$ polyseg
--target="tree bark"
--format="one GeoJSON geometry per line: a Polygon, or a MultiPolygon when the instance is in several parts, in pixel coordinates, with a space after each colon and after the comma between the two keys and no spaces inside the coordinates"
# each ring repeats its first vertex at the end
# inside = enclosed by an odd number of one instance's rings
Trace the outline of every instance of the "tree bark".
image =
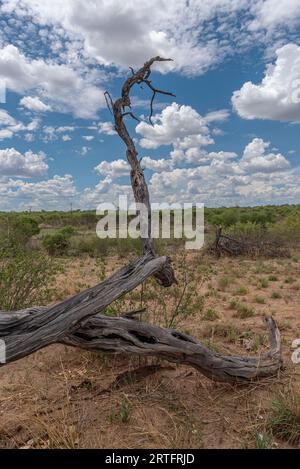
{"type": "MultiPolygon", "coordinates": [[[[1,313],[0,318],[0,330],[6,329],[6,335],[1,335],[9,345],[6,363],[19,359],[51,343],[60,343],[77,347],[92,351],[102,351],[108,353],[120,353],[159,357],[168,361],[192,366],[207,377],[216,381],[244,384],[253,380],[276,376],[281,367],[280,335],[274,319],[265,316],[264,321],[269,334],[270,348],[269,352],[257,357],[224,356],[209,349],[193,338],[173,329],[167,329],[123,317],[110,317],[98,314],[92,317],[87,317],[92,312],[88,307],[85,315],[87,319],[74,326],[75,320],[83,316],[77,300],[74,305],[69,305],[69,300],[65,306],[67,316],[73,315],[73,328],[69,323],[68,318],[63,322],[64,328],[64,334],[61,323],[56,329],[56,319],[52,328],[56,330],[55,335],[48,336],[40,325],[47,314],[55,315],[54,308],[33,308],[15,313],[1,313]]],[[[97,300],[98,305],[101,301],[101,295],[97,300]]]]}
{"type": "MultiPolygon", "coordinates": [[[[150,122],[152,123],[151,119],[153,110],[153,102],[154,98],[157,93],[173,96],[175,95],[167,91],[159,90],[155,88],[149,78],[151,73],[151,66],[156,62],[162,62],[172,60],[162,58],[158,56],[146,62],[136,73],[132,69],[132,76],[127,79],[122,88],[121,97],[114,102],[108,92],[106,92],[108,106],[112,113],[114,118],[116,131],[126,146],[126,154],[127,160],[131,168],[131,185],[136,203],[145,208],[145,213],[141,213],[141,241],[143,254],[149,253],[155,257],[155,250],[151,230],[151,206],[148,188],[133,139],[130,136],[124,121],[124,116],[130,116],[138,121],[131,111],[126,113],[126,108],[131,109],[130,93],[133,86],[137,84],[144,84],[149,87],[152,92],[150,122]]],[[[164,265],[162,269],[154,275],[158,283],[163,286],[168,287],[177,282],[170,261],[164,265]]]]}
{"type": "Polygon", "coordinates": [[[60,341],[68,332],[72,332],[79,326],[80,322],[104,310],[110,304],[121,296],[131,291],[153,274],[161,270],[168,261],[166,257],[153,258],[149,253],[133,263],[129,264],[115,273],[108,279],[98,285],[83,292],[50,308],[32,308],[27,310],[25,315],[24,311],[14,312],[6,312],[0,311],[0,339],[4,340],[6,348],[6,363],[17,360],[46,346],[60,341]]]}
{"type": "Polygon", "coordinates": [[[207,377],[213,380],[241,384],[248,382],[255,379],[260,379],[277,375],[281,367],[280,336],[275,321],[271,318],[263,318],[269,334],[270,346],[269,352],[256,358],[233,356],[226,356],[213,352],[191,337],[175,330],[162,328],[142,322],[120,318],[115,318],[97,315],[89,320],[77,331],[63,339],[63,343],[76,346],[90,350],[101,350],[105,352],[127,353],[160,357],[168,361],[192,366],[207,377]]]}

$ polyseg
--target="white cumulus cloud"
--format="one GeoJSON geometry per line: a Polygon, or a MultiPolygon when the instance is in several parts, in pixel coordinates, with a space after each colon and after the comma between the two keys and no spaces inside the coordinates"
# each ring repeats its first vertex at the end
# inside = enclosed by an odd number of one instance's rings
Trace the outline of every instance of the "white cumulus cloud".
{"type": "Polygon", "coordinates": [[[47,105],[41,101],[38,97],[25,96],[20,100],[20,104],[24,107],[32,111],[39,112],[45,112],[50,111],[52,110],[51,106],[47,105]]]}
{"type": "Polygon", "coordinates": [[[267,119],[283,121],[300,122],[300,46],[293,44],[287,44],[276,51],[277,58],[274,64],[269,64],[266,70],[265,76],[260,84],[255,84],[251,82],[246,82],[240,90],[234,92],[232,99],[233,107],[242,118],[249,119],[267,119]]]}
{"type": "Polygon", "coordinates": [[[282,154],[266,153],[266,152],[270,146],[270,142],[265,142],[259,138],[255,138],[251,143],[246,146],[243,156],[241,160],[241,166],[247,170],[253,172],[270,172],[270,173],[287,169],[290,165],[288,161],[282,154]]]}
{"type": "Polygon", "coordinates": [[[161,114],[156,114],[153,118],[154,126],[144,121],[140,122],[136,127],[136,132],[142,136],[139,143],[143,148],[152,149],[156,149],[163,145],[170,145],[179,146],[183,149],[199,145],[207,145],[214,142],[209,135],[209,130],[205,118],[198,114],[192,107],[178,104],[174,102],[162,110],[161,114]]]}
{"type": "Polygon", "coordinates": [[[30,150],[23,154],[18,151],[14,148],[8,148],[0,150],[0,172],[1,176],[34,177],[39,177],[43,176],[47,173],[48,169],[48,165],[45,161],[45,155],[42,151],[37,154],[34,153],[30,150]]]}
{"type": "MultiPolygon", "coordinates": [[[[31,59],[22,54],[16,46],[9,44],[0,49],[0,77],[6,84],[7,88],[21,94],[29,91],[33,89],[40,90],[43,95],[46,96],[53,110],[64,112],[72,112],[76,117],[87,118],[92,118],[96,116],[99,109],[103,106],[105,101],[102,90],[98,87],[92,84],[86,79],[82,78],[79,73],[68,65],[48,62],[42,59],[31,59]]],[[[32,98],[29,105],[33,105],[32,98]]],[[[28,99],[24,101],[28,103],[28,99]]]]}

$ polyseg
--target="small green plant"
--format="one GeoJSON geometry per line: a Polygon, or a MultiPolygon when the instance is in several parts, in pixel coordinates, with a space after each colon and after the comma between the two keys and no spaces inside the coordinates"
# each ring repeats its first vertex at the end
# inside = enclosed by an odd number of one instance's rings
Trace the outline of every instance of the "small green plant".
{"type": "Polygon", "coordinates": [[[273,291],[275,292],[272,292],[271,298],[274,299],[281,299],[282,297],[281,293],[277,291],[273,291]]]}
{"type": "Polygon", "coordinates": [[[265,278],[263,278],[258,281],[258,285],[257,285],[259,289],[263,289],[268,288],[269,284],[267,279],[265,278]]]}
{"type": "Polygon", "coordinates": [[[99,269],[99,278],[101,282],[105,280],[106,276],[106,262],[105,258],[101,256],[102,257],[97,257],[96,262],[96,264],[99,269]]]}
{"type": "Polygon", "coordinates": [[[270,414],[267,425],[272,434],[279,439],[298,446],[300,443],[300,396],[295,394],[291,391],[289,391],[285,394],[281,394],[273,401],[270,414]]]}
{"type": "Polygon", "coordinates": [[[296,282],[296,279],[290,276],[288,277],[284,280],[285,285],[286,284],[292,284],[296,282]]]}
{"type": "Polygon", "coordinates": [[[64,227],[60,230],[60,234],[61,232],[62,234],[67,236],[68,237],[73,236],[76,232],[75,228],[71,226],[68,225],[64,227]]]}
{"type": "Polygon", "coordinates": [[[253,351],[257,351],[258,350],[266,344],[266,335],[264,334],[259,334],[257,337],[256,335],[252,348],[253,351]]]}
{"type": "MultiPolygon", "coordinates": [[[[149,279],[144,284],[140,296],[139,306],[148,310],[148,319],[153,322],[168,328],[172,328],[177,327],[180,322],[197,314],[202,313],[204,309],[205,299],[204,295],[198,294],[199,286],[203,281],[202,275],[192,269],[187,265],[186,252],[181,252],[176,263],[176,270],[178,281],[178,285],[174,285],[168,289],[158,290],[156,283],[153,279],[149,279]]],[[[211,296],[214,290],[209,292],[211,296]]]]}
{"type": "Polygon", "coordinates": [[[206,339],[205,341],[204,339],[204,344],[207,348],[216,353],[220,353],[221,351],[218,345],[211,339],[206,339]]]}
{"type": "Polygon", "coordinates": [[[228,276],[224,276],[219,279],[218,280],[218,284],[217,282],[218,288],[219,290],[224,291],[231,285],[229,284],[233,282],[231,280],[228,276]]]}
{"type": "Polygon", "coordinates": [[[232,309],[236,311],[235,315],[234,316],[239,318],[241,319],[245,319],[253,316],[255,313],[253,309],[244,303],[242,303],[237,300],[233,299],[230,303],[230,309],[232,309]]]}
{"type": "Polygon", "coordinates": [[[202,315],[202,319],[206,321],[214,321],[218,319],[219,317],[217,312],[212,308],[208,308],[202,315]]]}
{"type": "Polygon", "coordinates": [[[229,304],[229,308],[235,310],[236,308],[236,306],[238,302],[239,301],[235,299],[231,299],[229,304]]]}
{"type": "Polygon", "coordinates": [[[234,293],[234,295],[239,296],[243,296],[247,294],[248,294],[248,289],[246,287],[242,286],[240,286],[234,293]]]}
{"type": "Polygon", "coordinates": [[[275,275],[270,275],[268,279],[270,282],[274,282],[278,281],[278,277],[275,275]]]}
{"type": "Polygon", "coordinates": [[[234,324],[230,323],[220,323],[215,325],[207,327],[203,332],[203,336],[206,337],[210,337],[217,336],[223,338],[225,338],[228,342],[233,343],[237,343],[239,340],[241,336],[241,332],[234,324]]]}
{"type": "Polygon", "coordinates": [[[122,423],[128,423],[130,419],[131,406],[127,400],[123,399],[120,404],[119,411],[119,417],[122,423]]]}
{"type": "Polygon", "coordinates": [[[256,431],[255,434],[255,440],[257,449],[270,449],[272,445],[272,437],[267,435],[265,432],[260,433],[256,431]]]}
{"type": "Polygon", "coordinates": [[[254,298],[254,302],[258,304],[265,304],[266,302],[265,298],[261,296],[257,296],[254,298]]]}
{"type": "Polygon", "coordinates": [[[278,320],[280,321],[277,321],[277,324],[278,328],[281,332],[284,331],[290,330],[291,328],[290,324],[286,321],[282,320],[278,320]]]}

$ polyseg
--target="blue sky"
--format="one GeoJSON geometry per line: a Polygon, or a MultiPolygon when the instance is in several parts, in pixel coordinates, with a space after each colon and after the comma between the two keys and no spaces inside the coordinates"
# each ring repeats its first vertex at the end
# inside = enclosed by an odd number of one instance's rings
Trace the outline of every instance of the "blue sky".
{"type": "Polygon", "coordinates": [[[117,202],[118,194],[131,194],[123,144],[115,134],[103,94],[106,89],[116,98],[130,66],[137,67],[152,56],[172,57],[175,61],[161,64],[151,73],[154,86],[176,93],[176,97],[158,96],[155,105],[154,127],[149,124],[149,92],[144,89],[133,89],[132,106],[141,123],[128,120],[128,126],[135,139],[145,172],[153,202],[188,202],[216,206],[300,203],[300,0],[189,0],[141,2],[114,0],[44,0],[0,0],[0,85],[6,87],[6,102],[0,103],[0,210],[70,209],[71,202],[74,208],[94,209],[104,201],[117,202]]]}

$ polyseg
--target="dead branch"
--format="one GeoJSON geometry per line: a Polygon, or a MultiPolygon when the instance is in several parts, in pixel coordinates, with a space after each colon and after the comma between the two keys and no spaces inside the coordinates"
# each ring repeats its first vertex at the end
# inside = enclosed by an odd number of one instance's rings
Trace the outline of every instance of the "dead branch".
{"type": "Polygon", "coordinates": [[[63,343],[76,346],[90,350],[101,350],[107,352],[136,354],[160,357],[168,361],[192,366],[211,380],[243,384],[252,380],[276,376],[281,368],[280,334],[274,320],[269,317],[263,319],[269,334],[270,351],[256,358],[251,357],[225,356],[212,351],[199,342],[187,335],[172,329],[167,329],[141,322],[120,318],[115,318],[98,315],[88,320],[77,332],[63,339],[63,343]]]}
{"type": "MultiPolygon", "coordinates": [[[[61,324],[54,334],[43,341],[43,346],[56,342],[81,348],[92,351],[102,351],[108,353],[120,353],[159,357],[171,362],[192,366],[207,377],[216,381],[244,384],[252,380],[276,376],[281,368],[280,334],[274,319],[265,316],[264,321],[269,334],[270,351],[256,358],[252,357],[226,356],[213,352],[198,341],[187,335],[172,329],[167,329],[124,317],[111,317],[98,314],[80,323],[78,327],[70,328],[68,319],[64,325],[65,336],[61,334],[62,330],[61,324]]],[[[45,339],[41,324],[44,320],[46,314],[53,314],[53,308],[34,308],[14,313],[1,313],[0,318],[0,331],[5,326],[7,335],[1,336],[9,343],[7,359],[7,364],[29,354],[41,347],[41,338],[45,339]],[[22,342],[17,341],[21,336],[22,342]],[[17,337],[15,331],[19,331],[17,337]]],[[[73,317],[73,323],[78,316],[82,317],[78,305],[71,306],[67,305],[70,309],[66,310],[66,314],[73,317]]],[[[97,303],[102,302],[99,296],[97,303]]]]}
{"type": "MultiPolygon", "coordinates": [[[[134,118],[136,117],[131,112],[123,112],[127,107],[131,109],[130,93],[134,85],[145,83],[153,92],[153,96],[151,102],[151,116],[154,96],[158,93],[175,96],[171,93],[154,88],[149,79],[152,65],[156,62],[170,61],[172,59],[164,59],[158,56],[147,61],[136,73],[131,68],[132,74],[125,82],[122,89],[120,98],[113,102],[109,94],[109,105],[112,109],[114,117],[116,131],[125,144],[127,149],[126,154],[128,162],[131,168],[131,183],[136,203],[143,204],[147,210],[147,237],[142,237],[141,240],[144,254],[148,252],[155,256],[154,244],[151,234],[151,210],[150,199],[148,189],[140,163],[135,145],[124,123],[123,116],[130,115],[134,118]]],[[[161,271],[159,281],[162,285],[171,286],[165,283],[163,273],[161,271]]],[[[175,275],[172,281],[175,282],[175,275]]],[[[169,272],[167,276],[169,279],[169,272]]]]}
{"type": "Polygon", "coordinates": [[[252,236],[242,233],[236,234],[234,238],[224,234],[221,227],[217,227],[214,243],[209,247],[209,251],[219,257],[223,255],[231,256],[235,257],[240,256],[246,256],[285,257],[290,257],[290,250],[279,241],[271,238],[267,233],[256,234],[252,236]]]}

